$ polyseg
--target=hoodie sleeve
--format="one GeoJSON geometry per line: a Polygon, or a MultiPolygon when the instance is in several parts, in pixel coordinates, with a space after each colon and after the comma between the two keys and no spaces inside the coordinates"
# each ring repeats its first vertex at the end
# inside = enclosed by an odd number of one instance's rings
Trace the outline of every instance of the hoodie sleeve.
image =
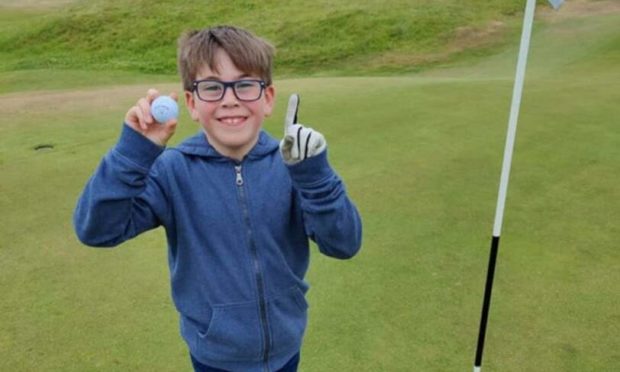
{"type": "Polygon", "coordinates": [[[323,254],[336,258],[345,259],[353,257],[359,250],[361,246],[362,230],[361,218],[356,207],[348,197],[343,182],[330,166],[327,160],[327,151],[323,151],[321,154],[307,159],[298,164],[287,166],[292,179],[293,185],[299,192],[307,232],[311,239],[315,241],[323,254]]]}
{"type": "Polygon", "coordinates": [[[159,226],[166,215],[168,209],[161,182],[161,175],[153,165],[158,156],[163,152],[163,148],[153,143],[126,125],[124,126],[118,143],[105,156],[97,169],[86,185],[78,201],[73,218],[76,233],[81,242],[87,245],[101,247],[110,247],[115,246],[145,231],[159,226]]]}

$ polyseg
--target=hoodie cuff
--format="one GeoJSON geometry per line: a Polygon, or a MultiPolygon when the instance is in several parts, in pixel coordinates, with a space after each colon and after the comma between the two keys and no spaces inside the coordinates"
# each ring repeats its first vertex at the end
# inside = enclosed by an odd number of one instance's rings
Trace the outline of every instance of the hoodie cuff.
{"type": "Polygon", "coordinates": [[[114,149],[115,152],[143,168],[149,169],[158,156],[163,152],[165,148],[154,143],[130,127],[124,123],[119,140],[114,149]]]}
{"type": "Polygon", "coordinates": [[[327,156],[327,148],[323,152],[293,165],[287,165],[290,174],[293,181],[298,187],[311,186],[326,179],[333,177],[335,173],[328,163],[327,156]]]}

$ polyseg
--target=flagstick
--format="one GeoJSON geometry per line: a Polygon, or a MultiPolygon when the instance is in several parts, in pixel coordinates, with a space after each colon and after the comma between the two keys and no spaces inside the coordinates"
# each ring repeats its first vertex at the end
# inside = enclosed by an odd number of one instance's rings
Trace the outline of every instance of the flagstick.
{"type": "MultiPolygon", "coordinates": [[[[474,372],[480,372],[489,311],[496,264],[499,247],[499,243],[511,165],[523,87],[532,28],[536,4],[536,0],[527,0],[524,17],[524,21],[522,33],[514,87],[503,161],[492,239],[485,288],[477,347],[474,368],[474,372]]],[[[558,9],[565,0],[548,0],[554,9],[558,9]]]]}
{"type": "Polygon", "coordinates": [[[487,324],[497,257],[505,203],[508,185],[518,119],[523,87],[533,21],[536,3],[536,0],[527,0],[519,54],[518,58],[517,67],[507,134],[496,210],[486,282],[483,303],[477,347],[474,368],[474,372],[480,372],[487,324]]]}

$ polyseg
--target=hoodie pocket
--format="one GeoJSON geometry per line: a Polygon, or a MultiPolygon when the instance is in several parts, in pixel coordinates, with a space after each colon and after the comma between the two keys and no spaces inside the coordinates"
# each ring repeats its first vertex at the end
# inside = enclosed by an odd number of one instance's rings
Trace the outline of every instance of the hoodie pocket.
{"type": "Polygon", "coordinates": [[[256,302],[249,303],[218,306],[213,308],[212,318],[208,328],[205,332],[198,330],[198,334],[200,347],[204,351],[208,358],[217,361],[252,361],[261,360],[263,346],[262,337],[258,313],[258,307],[256,302]]]}
{"type": "Polygon", "coordinates": [[[285,352],[289,352],[300,348],[307,323],[307,313],[308,305],[304,295],[298,287],[293,287],[287,294],[273,298],[268,305],[270,326],[272,337],[271,354],[276,355],[285,352]]]}

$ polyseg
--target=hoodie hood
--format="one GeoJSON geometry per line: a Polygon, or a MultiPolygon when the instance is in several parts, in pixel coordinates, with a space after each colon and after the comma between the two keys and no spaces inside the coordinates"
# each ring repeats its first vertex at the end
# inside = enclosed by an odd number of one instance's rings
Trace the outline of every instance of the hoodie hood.
{"type": "MultiPolygon", "coordinates": [[[[199,131],[196,135],[188,138],[174,148],[185,154],[204,157],[228,159],[228,158],[219,153],[208,141],[206,135],[203,131],[199,131]]],[[[279,142],[268,134],[262,129],[259,134],[259,139],[255,145],[246,156],[246,158],[254,159],[263,157],[279,149],[279,142]]]]}

